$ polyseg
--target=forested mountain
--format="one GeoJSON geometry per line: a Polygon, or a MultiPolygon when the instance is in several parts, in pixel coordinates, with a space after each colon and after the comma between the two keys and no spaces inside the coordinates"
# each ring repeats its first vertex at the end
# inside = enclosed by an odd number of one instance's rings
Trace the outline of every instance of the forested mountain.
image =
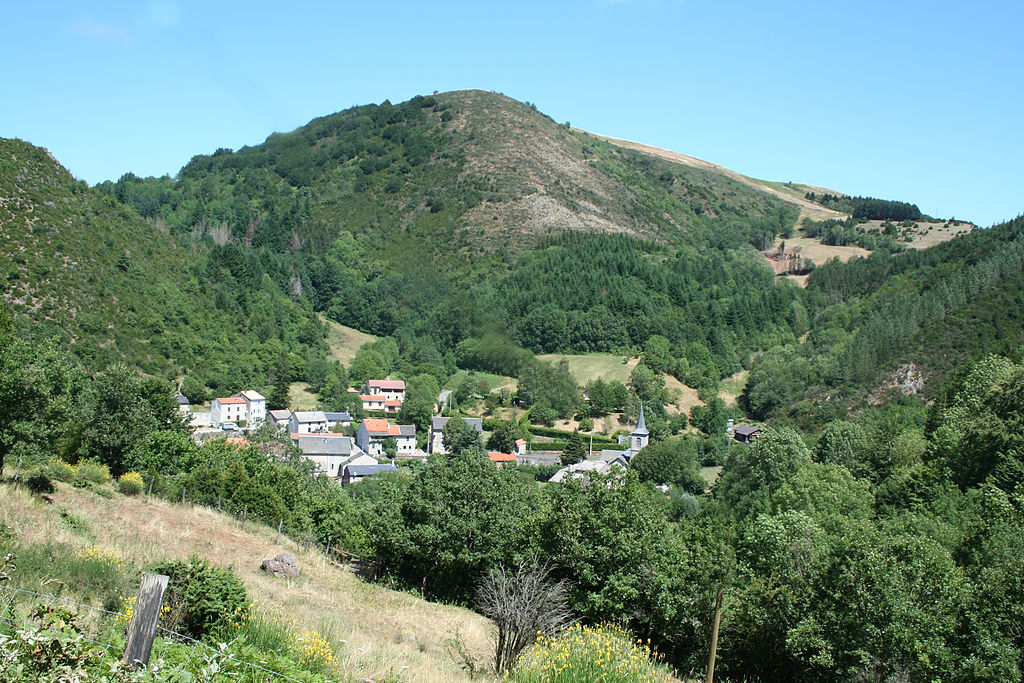
{"type": "Polygon", "coordinates": [[[323,330],[307,306],[283,294],[294,275],[234,245],[214,246],[198,254],[177,244],[161,223],[141,219],[134,209],[76,180],[44,150],[21,141],[0,139],[0,275],[3,298],[9,303],[17,324],[40,338],[59,335],[79,362],[95,370],[123,360],[149,373],[175,378],[187,373],[199,373],[213,389],[233,390],[237,383],[272,384],[275,373],[293,357],[299,362],[324,354],[323,330]]]}
{"type": "Polygon", "coordinates": [[[859,399],[891,376],[895,367],[912,368],[924,384],[913,391],[928,399],[942,398],[945,382],[960,369],[992,352],[1020,360],[1024,338],[1022,295],[1024,278],[1024,217],[984,230],[976,231],[928,249],[895,254],[876,252],[869,257],[851,259],[846,265],[834,260],[811,274],[801,300],[809,312],[811,331],[805,342],[785,344],[770,350],[755,361],[746,393],[746,406],[754,416],[764,419],[788,414],[802,417],[808,425],[843,416],[852,404],[843,398],[859,399]]]}
{"type": "Polygon", "coordinates": [[[723,175],[646,156],[556,124],[530,106],[490,92],[465,91],[355,108],[316,120],[292,133],[271,135],[263,144],[194,158],[175,179],[125,177],[97,188],[128,204],[183,245],[217,259],[227,252],[241,270],[235,277],[258,279],[260,270],[294,274],[288,293],[334,320],[377,335],[396,337],[403,355],[436,365],[460,343],[496,331],[537,352],[614,351],[639,348],[655,333],[673,341],[675,356],[688,358],[698,380],[714,382],[737,369],[748,352],[800,332],[800,309],[795,288],[776,284],[753,248],[791,231],[798,212],[791,205],[723,175]]]}

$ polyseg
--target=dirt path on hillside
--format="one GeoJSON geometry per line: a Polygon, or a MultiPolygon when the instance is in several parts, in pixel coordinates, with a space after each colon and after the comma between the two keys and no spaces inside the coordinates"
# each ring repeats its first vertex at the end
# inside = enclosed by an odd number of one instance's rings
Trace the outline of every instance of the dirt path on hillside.
{"type": "Polygon", "coordinates": [[[800,210],[798,225],[806,216],[815,220],[834,219],[844,220],[847,215],[823,207],[795,194],[787,193],[719,165],[683,154],[624,139],[598,134],[576,128],[572,129],[617,145],[677,163],[720,174],[769,194],[794,205],[800,210]]]}

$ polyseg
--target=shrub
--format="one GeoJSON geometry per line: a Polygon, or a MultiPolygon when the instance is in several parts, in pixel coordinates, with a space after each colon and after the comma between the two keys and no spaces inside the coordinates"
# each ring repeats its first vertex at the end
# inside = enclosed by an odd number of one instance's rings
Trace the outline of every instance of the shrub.
{"type": "Polygon", "coordinates": [[[62,460],[56,459],[51,459],[47,466],[48,472],[50,477],[59,481],[70,483],[74,480],[76,472],[75,468],[62,460]]]}
{"type": "Polygon", "coordinates": [[[55,488],[49,476],[43,470],[37,470],[29,475],[26,481],[26,485],[29,490],[34,493],[39,494],[53,493],[55,488]]]}
{"type": "Polygon", "coordinates": [[[86,482],[96,484],[103,484],[110,481],[109,467],[94,461],[83,461],[74,468],[75,476],[75,483],[86,482]]]}
{"type": "Polygon", "coordinates": [[[223,637],[231,634],[248,619],[250,605],[247,593],[232,569],[212,565],[206,560],[194,555],[187,561],[175,560],[158,563],[151,571],[169,576],[169,581],[165,601],[170,609],[163,620],[164,627],[197,639],[208,636],[223,637]]]}
{"type": "Polygon", "coordinates": [[[131,471],[122,475],[118,480],[118,488],[120,492],[126,495],[139,495],[144,489],[145,483],[142,477],[138,472],[131,471]]]}
{"type": "Polygon", "coordinates": [[[599,680],[611,683],[660,683],[674,680],[665,669],[654,662],[655,653],[648,647],[634,640],[628,632],[616,626],[582,626],[575,624],[558,637],[540,637],[532,649],[521,659],[508,679],[520,683],[582,683],[599,680]]]}

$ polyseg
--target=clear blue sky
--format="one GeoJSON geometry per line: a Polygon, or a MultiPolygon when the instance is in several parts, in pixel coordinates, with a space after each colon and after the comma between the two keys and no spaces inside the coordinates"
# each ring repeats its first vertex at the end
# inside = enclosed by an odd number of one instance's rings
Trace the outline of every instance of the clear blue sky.
{"type": "Polygon", "coordinates": [[[41,1],[8,3],[0,16],[0,136],[21,138],[47,148],[77,176],[93,184],[131,171],[139,175],[175,174],[194,154],[262,142],[271,132],[292,130],[313,118],[355,105],[461,88],[486,88],[532,103],[559,122],[700,157],[758,178],[819,184],[847,192],[915,202],[928,214],[969,219],[986,225],[1024,213],[1024,53],[1020,48],[1024,2],[971,2],[737,2],[706,0],[584,0],[564,2],[228,2],[177,0],[83,3],[41,1]]]}

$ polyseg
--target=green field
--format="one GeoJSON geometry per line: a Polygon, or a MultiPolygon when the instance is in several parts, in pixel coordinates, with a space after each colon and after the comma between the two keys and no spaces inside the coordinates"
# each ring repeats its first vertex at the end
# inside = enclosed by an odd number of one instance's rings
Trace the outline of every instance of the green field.
{"type": "Polygon", "coordinates": [[[633,369],[638,363],[640,359],[631,357],[624,361],[624,355],[602,353],[579,355],[549,354],[538,356],[539,359],[549,362],[558,363],[563,359],[567,361],[570,371],[578,383],[582,385],[599,378],[605,381],[617,380],[626,383],[633,369]]]}
{"type": "MultiPolygon", "coordinates": [[[[515,378],[478,371],[472,371],[472,375],[477,382],[484,380],[487,382],[491,391],[502,388],[508,388],[512,391],[516,391],[516,380],[515,378]]],[[[443,388],[453,390],[459,386],[470,373],[470,371],[462,370],[458,370],[446,384],[443,388]]]]}

